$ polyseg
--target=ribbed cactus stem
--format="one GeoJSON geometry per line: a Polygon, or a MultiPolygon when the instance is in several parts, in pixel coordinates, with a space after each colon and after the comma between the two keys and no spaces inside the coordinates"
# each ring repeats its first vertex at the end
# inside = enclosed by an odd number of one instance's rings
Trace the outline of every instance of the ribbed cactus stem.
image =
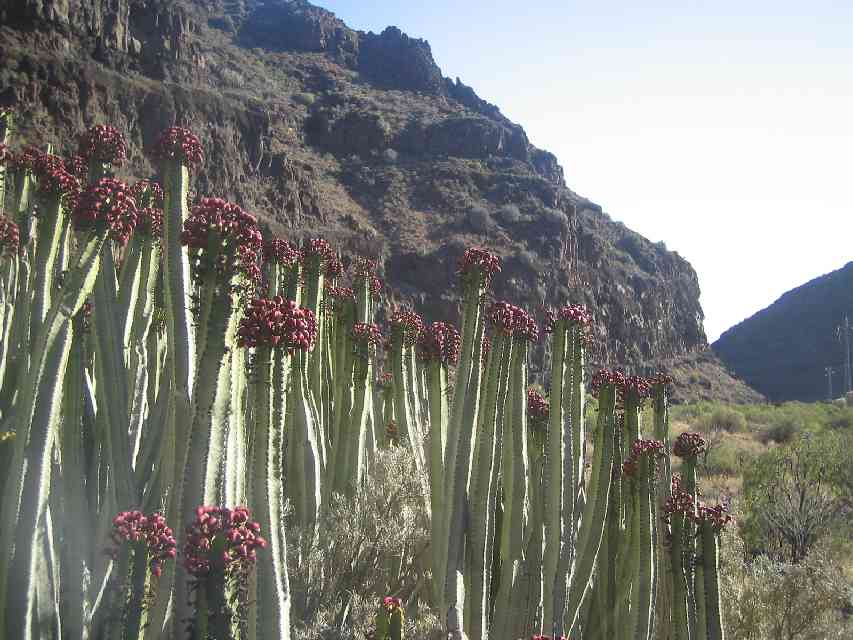
{"type": "Polygon", "coordinates": [[[293,355],[289,403],[292,407],[292,422],[288,429],[288,461],[286,483],[287,494],[294,506],[294,519],[299,525],[306,526],[315,523],[319,513],[322,491],[321,476],[322,470],[317,437],[317,412],[310,395],[307,364],[308,355],[300,351],[293,355]]]}
{"type": "Polygon", "coordinates": [[[576,545],[576,559],[570,575],[565,621],[566,627],[573,631],[577,623],[581,605],[589,590],[590,579],[600,547],[608,505],[612,476],[614,445],[614,430],[615,388],[611,385],[606,385],[601,388],[598,400],[599,410],[590,480],[576,545]]]}
{"type": "Polygon", "coordinates": [[[651,455],[646,455],[641,458],[636,479],[638,485],[637,498],[638,513],[635,519],[639,526],[637,541],[638,546],[637,591],[631,594],[632,608],[636,611],[633,637],[637,640],[647,640],[652,632],[653,588],[656,581],[654,558],[655,539],[653,535],[654,525],[655,479],[654,474],[655,462],[651,455]]]}
{"type": "Polygon", "coordinates": [[[250,606],[250,615],[255,621],[258,639],[275,638],[285,639],[290,637],[290,593],[286,562],[286,542],[284,530],[284,494],[282,481],[281,432],[278,425],[272,422],[272,396],[274,389],[272,382],[273,357],[270,346],[260,346],[256,349],[253,385],[253,429],[251,453],[252,487],[250,497],[250,504],[262,531],[268,533],[271,555],[270,560],[262,559],[256,565],[256,599],[250,606]]]}
{"type": "Polygon", "coordinates": [[[205,342],[199,342],[200,355],[193,392],[193,417],[184,451],[179,453],[183,457],[184,479],[182,521],[191,521],[195,508],[204,502],[209,477],[214,487],[222,459],[210,454],[221,451],[230,396],[229,380],[222,372],[227,372],[226,351],[233,340],[235,329],[231,278],[224,282],[212,274],[202,281],[201,288],[204,297],[211,299],[205,324],[205,342]]]}
{"type": "MultiPolygon", "coordinates": [[[[700,603],[700,599],[698,594],[699,580],[697,573],[699,569],[698,563],[694,561],[697,556],[696,524],[693,517],[683,520],[686,565],[685,563],[685,574],[687,586],[687,608],[689,631],[691,640],[700,633],[698,618],[700,614],[700,604],[704,609],[704,602],[700,603]]],[[[697,491],[696,472],[696,456],[689,456],[683,459],[682,468],[682,482],[685,492],[693,498],[693,516],[697,515],[696,508],[699,503],[697,491]]]]}
{"type": "MultiPolygon", "coordinates": [[[[467,483],[468,455],[464,453],[462,461],[458,460],[460,446],[470,448],[470,433],[466,435],[462,429],[463,423],[473,425],[473,418],[476,414],[477,394],[479,389],[481,344],[483,332],[482,309],[482,297],[485,292],[485,281],[481,276],[476,279],[469,279],[463,283],[462,340],[447,428],[447,443],[444,462],[445,478],[442,505],[443,512],[441,519],[442,532],[438,539],[440,564],[450,568],[449,545],[454,543],[450,531],[457,500],[463,500],[467,483]],[[465,421],[466,408],[471,420],[465,421]],[[462,481],[462,487],[457,486],[462,481]]],[[[448,591],[446,572],[441,572],[443,582],[438,587],[443,588],[442,599],[436,603],[442,612],[446,606],[445,595],[451,592],[456,599],[456,584],[448,591]]],[[[461,634],[461,627],[454,622],[454,626],[461,634]]]]}
{"type": "Polygon", "coordinates": [[[543,633],[552,636],[555,626],[555,589],[561,544],[571,544],[571,540],[566,537],[571,531],[563,531],[562,507],[563,493],[572,491],[574,487],[571,464],[566,475],[565,459],[572,460],[571,440],[564,440],[564,398],[570,402],[571,391],[565,387],[571,373],[567,361],[567,332],[564,322],[559,322],[552,333],[551,374],[548,426],[546,441],[546,461],[544,483],[544,505],[543,516],[545,531],[543,558],[543,633]]]}
{"type": "Polygon", "coordinates": [[[691,640],[710,640],[707,610],[707,600],[705,574],[705,565],[704,558],[697,554],[694,571],[695,623],[692,630],[691,640]]]}
{"type": "Polygon", "coordinates": [[[669,559],[672,587],[672,636],[674,640],[690,640],[689,626],[687,605],[688,593],[684,562],[684,514],[676,513],[672,515],[671,530],[671,539],[669,551],[669,559]]]}
{"type": "Polygon", "coordinates": [[[5,616],[6,612],[20,612],[28,609],[26,602],[31,593],[30,584],[35,541],[41,537],[36,533],[44,520],[50,486],[53,446],[59,425],[64,377],[60,374],[65,370],[71,346],[71,320],[93,289],[100,264],[100,254],[106,238],[105,234],[88,237],[80,247],[62,290],[47,315],[33,351],[32,364],[19,392],[19,410],[16,416],[16,444],[12,464],[5,484],[2,505],[19,504],[19,510],[6,508],[1,513],[0,541],[0,601],[6,604],[0,608],[0,628],[6,628],[7,637],[22,637],[24,620],[19,616],[5,616]]]}
{"type": "Polygon", "coordinates": [[[719,584],[719,546],[718,533],[710,521],[704,520],[700,526],[699,534],[701,542],[701,557],[705,599],[705,616],[708,640],[725,640],[725,632],[722,619],[722,611],[719,584]]]}
{"type": "Polygon", "coordinates": [[[349,417],[343,422],[346,426],[340,435],[339,440],[334,446],[335,452],[335,475],[336,483],[335,490],[350,496],[359,485],[365,470],[365,445],[367,434],[367,423],[370,410],[370,388],[373,368],[372,355],[368,346],[364,344],[357,344],[352,377],[354,389],[354,397],[349,417]]]}
{"type": "MultiPolygon", "coordinates": [[[[95,341],[98,364],[95,368],[98,395],[99,411],[103,416],[108,430],[105,435],[106,452],[114,469],[120,469],[127,462],[127,453],[131,451],[128,434],[129,403],[130,397],[124,359],[124,345],[122,340],[123,320],[119,315],[115,264],[111,249],[107,244],[102,255],[102,267],[95,282],[93,317],[93,337],[95,341]]],[[[128,473],[115,473],[113,492],[119,505],[137,504],[139,499],[133,480],[133,475],[128,473]]]]}
{"type": "MultiPolygon", "coordinates": [[[[59,251],[63,230],[62,209],[60,195],[52,195],[41,199],[39,210],[39,215],[36,223],[38,248],[35,254],[33,294],[30,320],[31,326],[29,334],[33,337],[37,336],[45,316],[51,305],[51,298],[54,293],[54,277],[56,273],[55,265],[59,251]]],[[[31,346],[35,346],[34,341],[31,346]]]]}
{"type": "Polygon", "coordinates": [[[469,519],[467,556],[471,565],[466,567],[466,574],[470,575],[470,588],[466,595],[469,605],[469,637],[473,640],[489,638],[490,604],[489,598],[492,574],[492,545],[488,543],[494,535],[494,502],[497,490],[497,478],[496,467],[500,467],[501,461],[496,430],[500,413],[502,424],[505,407],[506,393],[499,395],[500,389],[506,387],[509,370],[509,362],[512,340],[499,333],[495,338],[488,359],[480,413],[478,419],[475,453],[471,470],[471,488],[469,502],[470,515],[469,519]]]}
{"type": "Polygon", "coordinates": [[[511,637],[517,637],[527,621],[521,619],[524,608],[519,588],[524,567],[525,533],[528,529],[529,504],[528,485],[527,418],[526,413],[527,365],[527,341],[516,337],[513,344],[509,367],[510,378],[507,405],[508,416],[505,415],[501,454],[501,474],[503,499],[503,515],[500,544],[501,558],[501,571],[495,605],[494,629],[507,629],[511,637]]]}
{"type": "MultiPolygon", "coordinates": [[[[443,517],[443,526],[447,532],[446,545],[442,550],[447,559],[445,576],[444,604],[447,608],[446,629],[451,640],[464,640],[464,613],[465,599],[463,575],[465,518],[465,507],[467,495],[467,485],[470,472],[470,459],[479,404],[481,370],[481,352],[484,326],[478,312],[474,328],[473,351],[469,356],[469,377],[465,377],[459,373],[462,368],[461,359],[454,393],[453,406],[448,434],[447,458],[445,462],[449,485],[445,488],[445,513],[443,517]],[[458,428],[453,428],[454,414],[457,410],[457,402],[460,402],[458,428]],[[460,387],[467,387],[461,392],[460,387]]],[[[463,331],[463,350],[461,358],[466,358],[463,331]]]]}

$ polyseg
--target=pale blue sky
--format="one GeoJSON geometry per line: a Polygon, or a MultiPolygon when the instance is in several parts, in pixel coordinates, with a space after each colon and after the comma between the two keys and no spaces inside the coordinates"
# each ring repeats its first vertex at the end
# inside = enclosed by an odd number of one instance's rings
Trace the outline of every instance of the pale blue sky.
{"type": "Polygon", "coordinates": [[[532,142],[557,154],[571,189],[601,204],[610,215],[654,241],[662,240],[692,263],[699,275],[709,342],[730,326],[773,302],[783,292],[853,260],[853,223],[850,215],[853,127],[853,2],[791,1],[640,2],[528,0],[524,2],[435,0],[424,4],[386,0],[316,0],[356,29],[379,31],[390,24],[428,41],[445,76],[459,78],[525,128],[532,142]]]}

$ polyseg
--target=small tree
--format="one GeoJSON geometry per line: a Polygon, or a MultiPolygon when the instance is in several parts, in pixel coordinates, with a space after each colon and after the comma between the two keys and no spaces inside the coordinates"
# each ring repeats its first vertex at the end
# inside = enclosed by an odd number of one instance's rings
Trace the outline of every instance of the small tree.
{"type": "Polygon", "coordinates": [[[796,563],[803,559],[818,540],[846,518],[846,507],[849,503],[849,491],[842,482],[847,466],[841,439],[834,434],[814,435],[807,432],[789,445],[777,448],[763,455],[748,468],[744,478],[744,491],[747,511],[744,526],[747,539],[755,550],[767,552],[781,559],[796,563]]]}

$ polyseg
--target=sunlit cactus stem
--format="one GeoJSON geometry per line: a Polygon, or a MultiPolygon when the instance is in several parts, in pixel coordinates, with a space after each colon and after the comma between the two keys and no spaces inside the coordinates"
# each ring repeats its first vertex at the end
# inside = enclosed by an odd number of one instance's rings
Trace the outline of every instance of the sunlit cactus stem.
{"type": "Polygon", "coordinates": [[[702,505],[699,507],[698,522],[699,550],[697,560],[697,600],[699,588],[698,581],[702,580],[701,589],[704,593],[704,605],[699,611],[697,618],[700,624],[704,616],[704,629],[698,630],[697,637],[704,637],[708,640],[726,640],[722,617],[721,595],[719,585],[719,533],[731,520],[724,505],[717,505],[713,507],[702,505]]]}
{"type": "Polygon", "coordinates": [[[437,604],[443,612],[448,605],[447,630],[455,640],[462,637],[462,618],[464,602],[459,599],[459,564],[462,558],[461,538],[464,502],[468,478],[468,461],[471,445],[471,430],[463,429],[463,424],[473,425],[476,419],[481,373],[480,364],[483,332],[482,311],[482,300],[493,275],[501,269],[499,259],[486,251],[478,249],[468,249],[461,258],[459,266],[462,288],[462,340],[447,429],[447,442],[444,461],[445,479],[441,520],[442,531],[437,542],[442,565],[455,575],[439,574],[440,584],[445,584],[444,596],[437,604]]]}
{"type": "Polygon", "coordinates": [[[504,424],[511,422],[505,411],[508,386],[512,338],[502,333],[496,333],[487,360],[483,396],[483,410],[478,417],[477,436],[471,476],[469,541],[466,550],[467,571],[470,575],[470,592],[466,594],[466,620],[469,626],[469,637],[473,640],[489,638],[492,609],[491,594],[495,528],[495,508],[498,491],[498,475],[504,424]]]}
{"type": "MultiPolygon", "coordinates": [[[[16,416],[16,431],[20,435],[5,492],[3,504],[9,504],[14,496],[20,496],[20,513],[4,509],[0,530],[0,546],[4,551],[0,556],[0,601],[7,603],[0,611],[31,611],[30,582],[33,578],[29,570],[35,542],[40,539],[38,531],[46,510],[50,481],[53,445],[58,429],[63,391],[63,375],[70,351],[71,321],[93,290],[99,269],[101,252],[108,235],[124,243],[136,222],[136,212],[126,186],[116,181],[103,182],[92,186],[81,197],[73,212],[73,225],[82,234],[80,245],[59,294],[51,305],[36,341],[30,368],[19,392],[19,410],[16,416]],[[12,575],[15,581],[10,590],[7,580],[12,575]],[[9,558],[13,548],[15,557],[9,558]]],[[[23,619],[0,614],[0,623],[5,625],[8,637],[20,637],[23,619]]]]}
{"type": "Polygon", "coordinates": [[[607,514],[612,475],[614,446],[616,387],[617,377],[607,371],[596,374],[591,383],[598,395],[598,415],[590,479],[580,527],[578,531],[575,554],[577,559],[571,569],[565,619],[566,628],[575,633],[581,606],[588,593],[590,577],[599,552],[605,519],[607,514]]]}

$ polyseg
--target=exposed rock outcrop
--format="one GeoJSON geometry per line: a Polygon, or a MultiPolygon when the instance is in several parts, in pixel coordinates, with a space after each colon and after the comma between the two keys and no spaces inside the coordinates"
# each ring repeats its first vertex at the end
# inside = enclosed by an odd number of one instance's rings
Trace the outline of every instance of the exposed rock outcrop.
{"type": "Polygon", "coordinates": [[[488,245],[505,260],[495,293],[535,310],[571,300],[587,303],[596,314],[595,362],[640,366],[705,348],[697,276],[686,260],[651,243],[603,214],[598,206],[570,191],[554,155],[531,146],[523,130],[462,83],[443,78],[426,43],[390,27],[378,35],[353,31],[331,13],[303,1],[262,3],[251,0],[29,0],[4,10],[0,24],[0,83],[17,105],[22,138],[68,151],[75,133],[92,124],[108,121],[126,132],[129,142],[128,177],[149,176],[154,170],[144,153],[161,129],[177,122],[191,127],[202,138],[207,160],[193,187],[196,194],[225,196],[260,215],[274,231],[295,238],[322,233],[345,250],[367,251],[382,260],[394,303],[415,304],[429,319],[454,318],[458,299],[454,285],[456,262],[467,245],[488,245]]]}

